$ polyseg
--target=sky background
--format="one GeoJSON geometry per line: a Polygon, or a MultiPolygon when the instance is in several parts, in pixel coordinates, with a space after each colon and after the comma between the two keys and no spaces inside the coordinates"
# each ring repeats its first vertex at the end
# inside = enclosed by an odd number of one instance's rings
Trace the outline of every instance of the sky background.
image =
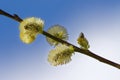
{"type": "MultiPolygon", "coordinates": [[[[44,20],[45,22],[44,30],[46,30],[53,25],[58,24],[62,25],[63,26],[67,29],[69,36],[69,42],[77,46],[79,46],[76,40],[79,35],[80,32],[83,32],[89,41],[90,45],[90,50],[98,55],[102,56],[115,62],[120,63],[120,36],[119,38],[120,30],[120,0],[17,0],[13,1],[5,0],[0,0],[0,9],[2,9],[12,14],[17,14],[23,19],[29,17],[38,17],[44,20]]],[[[72,57],[72,61],[68,64],[56,67],[50,65],[47,60],[47,57],[50,50],[53,49],[46,41],[46,40],[45,36],[41,35],[39,35],[35,41],[31,44],[27,45],[22,42],[19,37],[19,23],[13,20],[6,17],[0,15],[0,70],[0,80],[120,80],[120,70],[111,66],[108,65],[100,62],[92,58],[82,54],[78,53],[77,53],[72,57]]]]}

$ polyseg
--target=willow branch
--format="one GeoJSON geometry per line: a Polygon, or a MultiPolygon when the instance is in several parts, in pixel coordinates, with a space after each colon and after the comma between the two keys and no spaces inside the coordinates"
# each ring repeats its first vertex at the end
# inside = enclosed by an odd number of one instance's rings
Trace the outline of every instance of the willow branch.
{"type": "Polygon", "coordinates": [[[44,35],[51,38],[52,39],[53,39],[63,44],[70,45],[72,45],[73,46],[75,51],[88,56],[93,58],[99,61],[107,64],[115,67],[119,69],[120,69],[120,64],[114,62],[109,60],[97,55],[92,52],[91,51],[82,49],[74,45],[67,42],[52,35],[44,31],[43,30],[43,35],[44,35]]]}
{"type": "Polygon", "coordinates": [[[13,15],[10,14],[0,9],[0,14],[13,19],[19,22],[23,21],[22,20],[19,16],[15,14],[13,15]]]}
{"type": "MultiPolygon", "coordinates": [[[[76,53],[77,52],[78,52],[82,54],[86,55],[95,59],[101,62],[105,63],[114,67],[120,69],[120,64],[114,62],[102,57],[98,55],[97,55],[89,50],[85,50],[78,47],[68,42],[58,38],[50,34],[45,31],[44,30],[42,34],[50,38],[63,44],[70,45],[72,45],[76,53]]],[[[13,19],[14,20],[18,21],[16,22],[20,22],[23,20],[17,15],[16,14],[12,15],[0,9],[0,14],[13,19]]]]}

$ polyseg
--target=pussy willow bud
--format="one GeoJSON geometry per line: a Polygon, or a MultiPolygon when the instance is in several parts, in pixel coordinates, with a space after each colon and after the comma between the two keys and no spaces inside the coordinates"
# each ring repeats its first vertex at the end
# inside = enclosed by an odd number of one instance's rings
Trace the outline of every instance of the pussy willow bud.
{"type": "Polygon", "coordinates": [[[51,65],[55,66],[65,64],[71,61],[71,57],[74,52],[74,50],[73,46],[67,46],[64,44],[65,45],[60,44],[56,46],[55,49],[51,50],[49,53],[48,57],[48,61],[49,61],[51,65]]]}
{"type": "Polygon", "coordinates": [[[29,18],[28,18],[25,19],[21,22],[19,27],[20,31],[20,38],[24,43],[29,44],[33,42],[38,34],[41,33],[42,33],[44,25],[44,24],[43,20],[39,19],[40,18],[31,17],[29,18]]]}
{"type": "Polygon", "coordinates": [[[88,40],[87,40],[82,32],[81,31],[80,35],[77,40],[78,44],[80,45],[82,49],[84,49],[88,50],[89,46],[90,48],[89,44],[88,40]]]}
{"type": "MultiPolygon", "coordinates": [[[[63,26],[59,25],[53,25],[55,26],[50,27],[47,32],[54,36],[63,40],[67,40],[68,38],[68,34],[66,30],[63,26]]],[[[46,39],[50,45],[54,45],[55,46],[59,44],[60,43],[48,37],[46,37],[46,39]]]]}

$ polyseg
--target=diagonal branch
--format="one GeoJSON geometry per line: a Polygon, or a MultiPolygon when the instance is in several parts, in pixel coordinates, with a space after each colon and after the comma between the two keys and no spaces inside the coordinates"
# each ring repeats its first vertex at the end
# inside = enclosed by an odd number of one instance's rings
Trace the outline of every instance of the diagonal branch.
{"type": "MultiPolygon", "coordinates": [[[[72,45],[73,46],[75,51],[88,56],[93,58],[101,62],[105,63],[114,67],[120,69],[120,64],[114,62],[109,60],[97,55],[92,52],[91,51],[82,49],[68,42],[58,38],[44,31],[43,32],[42,34],[46,36],[59,42],[63,44],[70,45],[72,45]]],[[[13,19],[17,21],[18,22],[22,22],[22,19],[17,15],[16,14],[12,15],[0,9],[0,14],[13,19]]]]}
{"type": "Polygon", "coordinates": [[[74,45],[69,43],[54,36],[44,31],[43,30],[43,35],[44,35],[53,39],[57,41],[62,43],[63,44],[72,45],[73,46],[75,51],[80,53],[83,54],[84,54],[88,56],[98,60],[99,61],[107,64],[115,67],[119,69],[120,69],[120,64],[114,62],[109,60],[97,55],[92,52],[91,51],[82,49],[74,45]]]}
{"type": "Polygon", "coordinates": [[[23,21],[22,20],[18,15],[14,14],[15,15],[10,15],[10,14],[0,9],[0,14],[13,19],[19,22],[23,21]]]}

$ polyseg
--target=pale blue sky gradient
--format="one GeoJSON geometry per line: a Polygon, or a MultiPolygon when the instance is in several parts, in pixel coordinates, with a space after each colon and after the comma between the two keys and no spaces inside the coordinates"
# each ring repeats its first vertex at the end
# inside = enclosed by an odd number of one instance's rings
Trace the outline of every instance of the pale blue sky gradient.
{"type": "MultiPolygon", "coordinates": [[[[1,0],[0,3],[0,8],[12,14],[18,14],[21,18],[32,17],[32,16],[41,18],[45,21],[45,25],[44,30],[46,30],[51,26],[57,24],[59,24],[63,26],[68,30],[69,36],[69,42],[76,45],[77,46],[79,46],[76,41],[77,37],[78,37],[80,32],[83,32],[89,41],[90,45],[90,50],[99,55],[116,62],[120,64],[120,36],[119,38],[120,30],[120,1],[118,0],[25,0],[19,0],[11,1],[1,0]]],[[[35,41],[31,44],[28,45],[21,42],[19,38],[19,23],[13,20],[6,17],[0,15],[0,35],[1,33],[0,40],[0,80],[120,80],[120,70],[100,62],[96,60],[85,55],[79,54],[81,53],[77,53],[72,57],[72,61],[68,64],[56,67],[50,65],[47,60],[47,57],[50,50],[53,49],[46,41],[45,37],[43,35],[39,35],[35,41]]]]}

